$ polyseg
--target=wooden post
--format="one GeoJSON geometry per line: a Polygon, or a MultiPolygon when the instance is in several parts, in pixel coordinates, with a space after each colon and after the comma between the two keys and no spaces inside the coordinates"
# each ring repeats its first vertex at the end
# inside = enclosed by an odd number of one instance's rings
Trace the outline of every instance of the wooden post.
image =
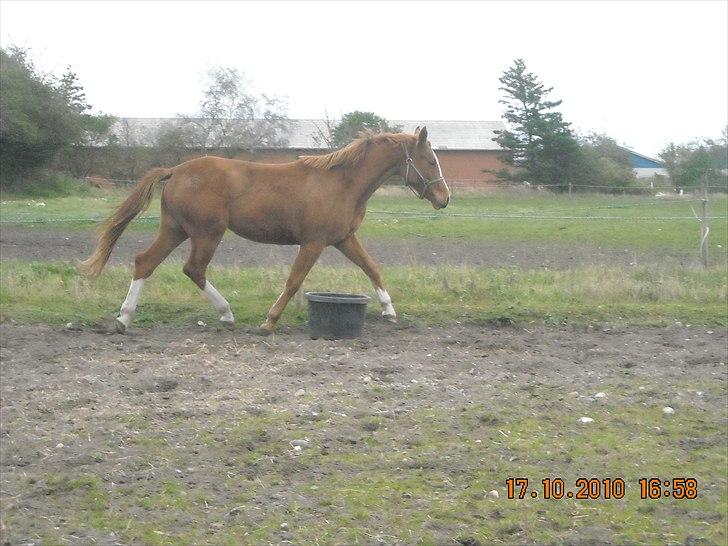
{"type": "Polygon", "coordinates": [[[708,237],[709,233],[707,203],[708,205],[708,192],[706,176],[703,176],[701,183],[701,194],[702,192],[701,205],[700,232],[700,250],[704,267],[708,268],[708,237]]]}

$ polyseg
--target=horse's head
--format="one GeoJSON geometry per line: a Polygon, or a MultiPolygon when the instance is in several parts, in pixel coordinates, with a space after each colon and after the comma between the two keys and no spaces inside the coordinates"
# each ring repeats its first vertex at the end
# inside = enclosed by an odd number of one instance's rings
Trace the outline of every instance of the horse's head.
{"type": "Polygon", "coordinates": [[[403,143],[405,158],[402,174],[406,185],[419,197],[428,199],[436,210],[446,207],[450,198],[450,191],[443,177],[439,162],[427,138],[427,129],[418,127],[415,131],[416,142],[411,150],[407,144],[403,143]]]}

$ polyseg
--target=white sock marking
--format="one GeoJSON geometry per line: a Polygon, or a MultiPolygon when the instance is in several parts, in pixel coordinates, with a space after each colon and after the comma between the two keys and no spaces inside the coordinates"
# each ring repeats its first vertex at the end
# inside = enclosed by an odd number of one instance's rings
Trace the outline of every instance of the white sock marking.
{"type": "Polygon", "coordinates": [[[120,310],[120,315],[117,319],[127,327],[131,321],[133,313],[135,312],[140,294],[145,281],[145,279],[136,279],[131,282],[129,290],[120,310]]]}
{"type": "Polygon", "coordinates": [[[376,295],[383,309],[383,315],[396,317],[396,313],[392,304],[391,299],[389,295],[385,289],[381,288],[375,288],[376,295]]]}
{"type": "Polygon", "coordinates": [[[221,315],[220,320],[224,322],[234,322],[234,317],[228,302],[209,281],[206,281],[205,287],[203,291],[214,307],[221,315]]]}

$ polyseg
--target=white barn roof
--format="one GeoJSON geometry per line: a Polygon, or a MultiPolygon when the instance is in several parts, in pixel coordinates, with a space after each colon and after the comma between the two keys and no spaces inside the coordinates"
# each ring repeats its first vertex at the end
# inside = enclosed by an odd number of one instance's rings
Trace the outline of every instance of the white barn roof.
{"type": "MultiPolygon", "coordinates": [[[[426,126],[433,148],[440,150],[499,150],[503,149],[494,140],[496,130],[504,130],[506,126],[500,121],[465,121],[423,120],[418,121],[398,120],[389,120],[389,124],[401,126],[403,132],[413,132],[416,126],[426,126]]],[[[110,131],[121,145],[150,147],[155,145],[157,131],[165,124],[175,124],[179,122],[178,118],[120,118],[113,125],[110,131]]],[[[287,134],[281,135],[287,139],[287,145],[282,148],[290,149],[321,149],[325,147],[320,137],[321,133],[326,133],[326,121],[317,119],[291,119],[286,122],[288,129],[287,134]]]]}
{"type": "MultiPolygon", "coordinates": [[[[495,131],[506,129],[501,121],[455,121],[433,120],[414,121],[404,120],[388,120],[391,125],[401,126],[403,132],[412,133],[418,125],[427,127],[429,139],[435,149],[472,150],[499,150],[503,149],[492,139],[496,136],[495,131]]],[[[288,136],[290,148],[321,148],[320,143],[316,141],[315,137],[326,130],[325,120],[289,120],[291,130],[288,136]]]]}

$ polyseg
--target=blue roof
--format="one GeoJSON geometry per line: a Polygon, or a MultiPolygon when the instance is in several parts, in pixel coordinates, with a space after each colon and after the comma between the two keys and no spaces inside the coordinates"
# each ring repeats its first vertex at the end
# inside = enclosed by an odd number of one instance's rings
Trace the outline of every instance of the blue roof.
{"type": "Polygon", "coordinates": [[[632,168],[664,168],[663,162],[659,160],[640,154],[632,150],[627,149],[630,155],[630,161],[632,168]]]}

